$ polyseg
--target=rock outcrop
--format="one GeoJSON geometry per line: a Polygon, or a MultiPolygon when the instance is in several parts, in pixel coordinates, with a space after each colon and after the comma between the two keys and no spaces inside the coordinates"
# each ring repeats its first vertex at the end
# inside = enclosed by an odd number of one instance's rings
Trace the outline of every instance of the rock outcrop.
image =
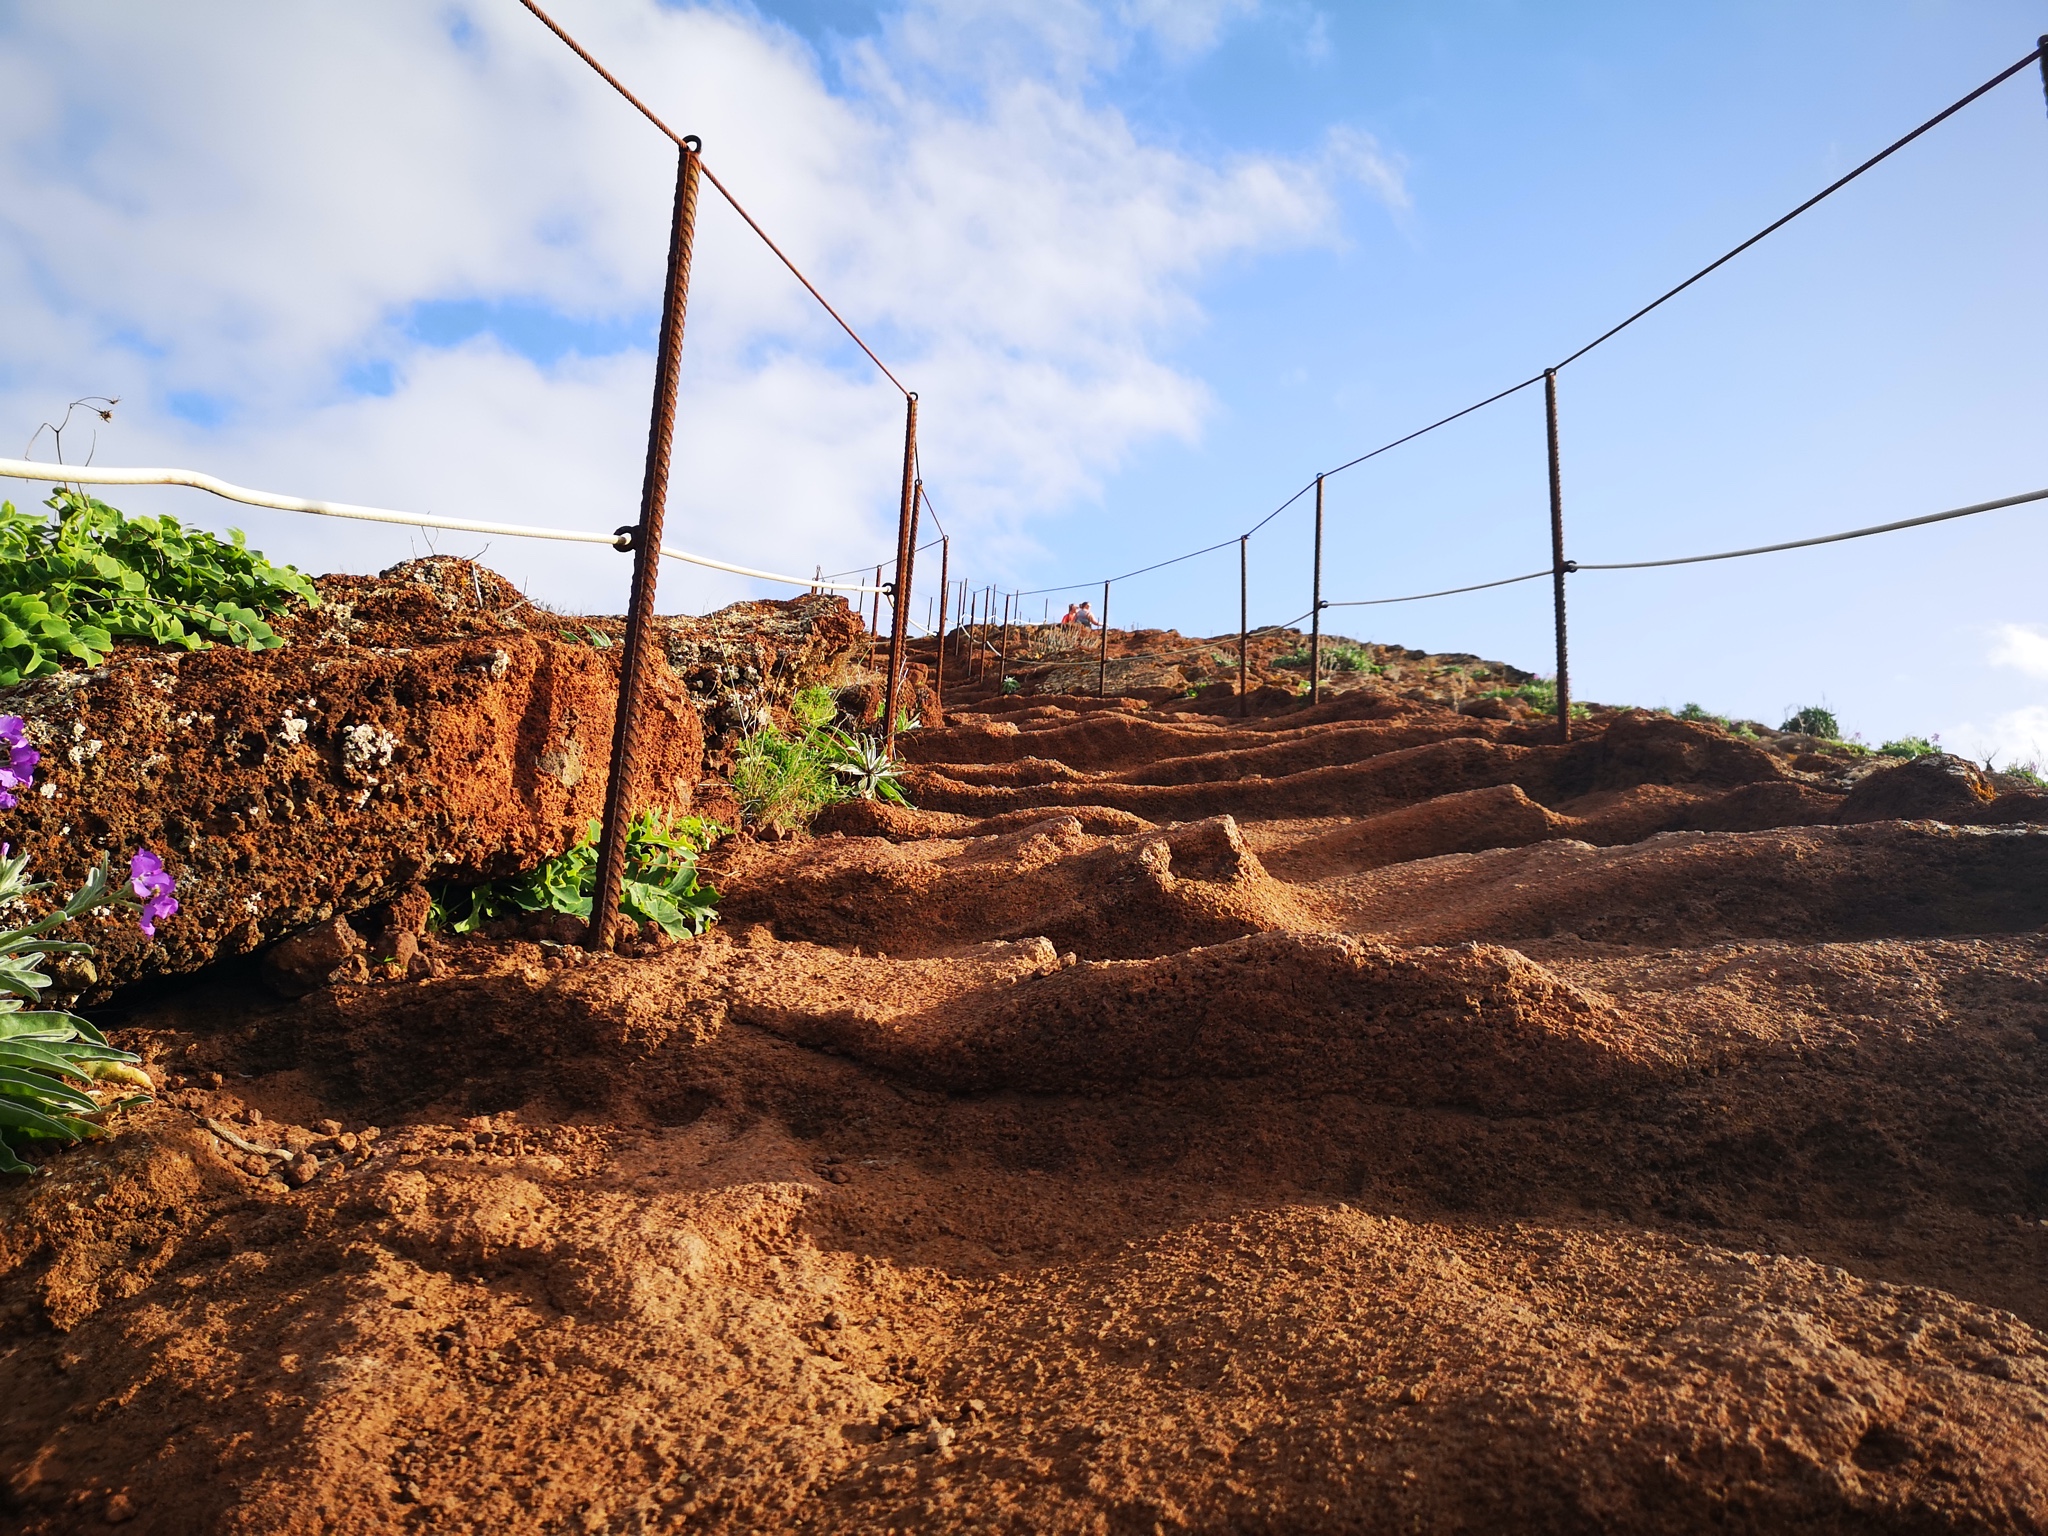
{"type": "MultiPolygon", "coordinates": [[[[182,909],[152,944],[112,918],[93,926],[94,963],[57,974],[58,992],[93,999],[147,975],[187,972],[369,906],[398,902],[415,923],[426,907],[417,893],[424,882],[479,880],[529,867],[568,848],[602,809],[616,703],[622,624],[539,610],[499,577],[464,560],[411,561],[375,577],[323,577],[323,606],[281,623],[287,646],[257,655],[222,647],[190,654],[123,645],[102,666],[40,678],[0,695],[0,708],[23,716],[43,756],[36,787],[6,819],[8,841],[32,854],[34,874],[68,891],[97,863],[149,845],[177,875],[182,909]]],[[[688,811],[705,766],[700,709],[718,719],[771,709],[793,689],[842,667],[865,634],[840,599],[809,597],[661,621],[670,667],[655,669],[638,791],[645,805],[688,811]]]]}

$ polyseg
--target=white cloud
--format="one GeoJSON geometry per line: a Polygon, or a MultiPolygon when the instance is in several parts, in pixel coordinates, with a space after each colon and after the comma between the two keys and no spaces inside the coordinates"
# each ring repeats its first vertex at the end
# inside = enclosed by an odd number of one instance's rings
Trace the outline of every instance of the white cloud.
{"type": "Polygon", "coordinates": [[[2014,623],[1998,625],[1994,632],[1995,640],[1989,658],[1993,664],[2014,668],[2036,677],[2048,678],[2048,633],[2039,626],[2014,623]]]}
{"type": "MultiPolygon", "coordinates": [[[[125,397],[100,461],[185,463],[273,489],[468,516],[611,529],[634,515],[652,366],[644,350],[537,366],[487,339],[430,347],[397,323],[422,300],[516,301],[596,323],[644,319],[658,302],[673,152],[517,6],[372,0],[332,7],[28,0],[0,18],[0,294],[10,318],[0,417],[18,440],[71,396],[100,391],[125,397]],[[352,365],[389,363],[392,392],[362,397],[342,387],[352,365]]],[[[1199,284],[1225,258],[1337,239],[1340,185],[1360,181],[1396,210],[1406,201],[1398,165],[1366,136],[1339,131],[1312,157],[1244,156],[1219,165],[1145,140],[1084,88],[1143,36],[1176,58],[1208,48],[1247,2],[911,4],[874,38],[847,48],[836,93],[801,40],[747,14],[634,0],[560,0],[559,16],[681,130],[703,134],[708,161],[923,397],[924,458],[949,528],[980,533],[982,552],[1022,548],[1030,519],[1083,501],[1138,443],[1198,434],[1210,405],[1205,388],[1161,359],[1165,345],[1200,320],[1199,284]]],[[[902,405],[707,187],[699,228],[671,509],[672,541],[752,564],[848,566],[890,546],[902,405]]],[[[170,491],[128,499],[218,526],[240,521],[276,555],[313,568],[368,568],[406,555],[418,536],[271,518],[170,491]]],[[[490,561],[562,603],[617,606],[624,572],[616,555],[498,544],[490,561]]],[[[696,608],[737,595],[742,585],[695,574],[665,579],[671,599],[696,608]]]]}

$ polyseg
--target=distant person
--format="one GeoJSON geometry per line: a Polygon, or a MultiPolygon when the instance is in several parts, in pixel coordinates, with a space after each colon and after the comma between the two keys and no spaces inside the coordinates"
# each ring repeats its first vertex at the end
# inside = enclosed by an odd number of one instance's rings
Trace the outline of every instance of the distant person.
{"type": "Polygon", "coordinates": [[[1093,614],[1090,602],[1085,601],[1080,603],[1074,617],[1074,623],[1085,629],[1093,629],[1097,627],[1097,617],[1093,614]]]}
{"type": "Polygon", "coordinates": [[[1064,627],[1070,627],[1075,625],[1079,622],[1077,614],[1077,606],[1072,602],[1059,622],[1064,627]]]}

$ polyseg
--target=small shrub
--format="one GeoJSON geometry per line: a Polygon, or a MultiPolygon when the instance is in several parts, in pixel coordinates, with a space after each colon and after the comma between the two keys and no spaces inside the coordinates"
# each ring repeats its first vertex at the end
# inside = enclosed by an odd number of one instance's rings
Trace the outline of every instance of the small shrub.
{"type": "Polygon", "coordinates": [[[1840,739],[1841,731],[1837,717],[1823,706],[1811,705],[1792,712],[1779,728],[1784,732],[1801,734],[1832,741],[1840,739]]]}
{"type": "MultiPolygon", "coordinates": [[[[696,866],[701,852],[725,829],[695,817],[671,818],[655,812],[644,812],[629,825],[620,911],[639,922],[653,921],[676,940],[702,934],[716,919],[717,890],[701,880],[696,866]]],[[[491,920],[541,912],[557,912],[589,920],[593,904],[600,824],[592,821],[574,847],[527,873],[463,890],[446,889],[437,897],[431,923],[460,933],[472,933],[491,920]]]]}
{"type": "Polygon", "coordinates": [[[1016,677],[1007,677],[1002,680],[1001,687],[1001,694],[1006,697],[1013,696],[1019,693],[1021,689],[1021,682],[1016,677]]]}
{"type": "Polygon", "coordinates": [[[894,762],[880,741],[874,737],[824,731],[820,748],[828,767],[841,781],[842,798],[865,799],[884,799],[900,805],[907,803],[898,783],[898,773],[894,762]]]}
{"type": "Polygon", "coordinates": [[[825,806],[844,796],[826,753],[821,730],[809,730],[793,738],[769,726],[750,734],[741,742],[731,776],[731,784],[749,819],[760,826],[778,831],[791,831],[806,827],[825,806]]]}
{"type": "Polygon", "coordinates": [[[18,511],[11,502],[0,503],[0,687],[55,671],[67,659],[94,666],[118,639],[128,638],[194,651],[222,642],[251,650],[273,649],[285,643],[266,622],[299,601],[317,607],[320,599],[309,580],[293,568],[272,565],[234,530],[227,542],[168,517],[131,517],[104,503],[63,487],[48,500],[52,518],[18,511]]]}
{"type": "MultiPolygon", "coordinates": [[[[1527,705],[1539,713],[1555,716],[1557,709],[1557,692],[1555,681],[1538,679],[1510,688],[1498,688],[1481,693],[1479,698],[1518,701],[1527,705]]],[[[1590,710],[1585,704],[1575,701],[1571,706],[1572,719],[1582,719],[1590,717],[1590,710]]]]}
{"type": "Polygon", "coordinates": [[[1885,743],[1877,749],[1879,755],[1908,760],[1940,752],[1941,748],[1928,738],[1909,736],[1885,743]]]}
{"type": "Polygon", "coordinates": [[[803,732],[807,734],[828,725],[836,716],[838,709],[835,698],[830,690],[821,685],[813,685],[798,692],[790,701],[789,710],[803,732]]]}
{"type": "MultiPolygon", "coordinates": [[[[1379,674],[1384,670],[1375,659],[1369,647],[1346,641],[1325,640],[1322,647],[1322,667],[1327,672],[1346,672],[1366,674],[1379,674]]],[[[1306,670],[1311,666],[1312,652],[1309,646],[1301,645],[1277,657],[1271,665],[1292,670],[1306,670]]]]}

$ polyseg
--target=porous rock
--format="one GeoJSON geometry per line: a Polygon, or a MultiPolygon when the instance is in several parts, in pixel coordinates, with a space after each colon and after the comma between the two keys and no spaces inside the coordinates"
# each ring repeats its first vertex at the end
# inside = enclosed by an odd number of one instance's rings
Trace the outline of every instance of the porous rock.
{"type": "MultiPolygon", "coordinates": [[[[9,842],[31,855],[34,875],[68,892],[103,860],[120,874],[136,846],[153,848],[177,877],[181,910],[147,942],[130,922],[104,918],[87,928],[96,971],[57,968],[56,993],[91,1001],[146,975],[190,971],[370,906],[383,906],[391,927],[416,927],[426,881],[474,881],[514,873],[565,850],[602,811],[622,649],[617,619],[570,619],[536,609],[506,581],[470,562],[437,557],[398,565],[376,577],[321,577],[322,606],[278,621],[287,646],[259,654],[223,647],[189,654],[124,643],[99,666],[40,677],[0,694],[0,709],[21,715],[42,757],[37,786],[6,819],[9,842]]],[[[749,646],[766,699],[827,673],[850,655],[861,630],[840,599],[806,597],[660,621],[670,668],[654,668],[646,699],[637,797],[645,806],[687,811],[704,767],[704,734],[693,696],[727,709],[734,673],[678,675],[677,664],[749,646]]]]}
{"type": "Polygon", "coordinates": [[[1938,752],[1870,772],[1853,786],[1839,808],[1836,820],[1845,825],[1896,819],[1923,819],[1956,822],[1974,822],[1997,795],[1987,775],[1966,760],[1938,752]]]}

